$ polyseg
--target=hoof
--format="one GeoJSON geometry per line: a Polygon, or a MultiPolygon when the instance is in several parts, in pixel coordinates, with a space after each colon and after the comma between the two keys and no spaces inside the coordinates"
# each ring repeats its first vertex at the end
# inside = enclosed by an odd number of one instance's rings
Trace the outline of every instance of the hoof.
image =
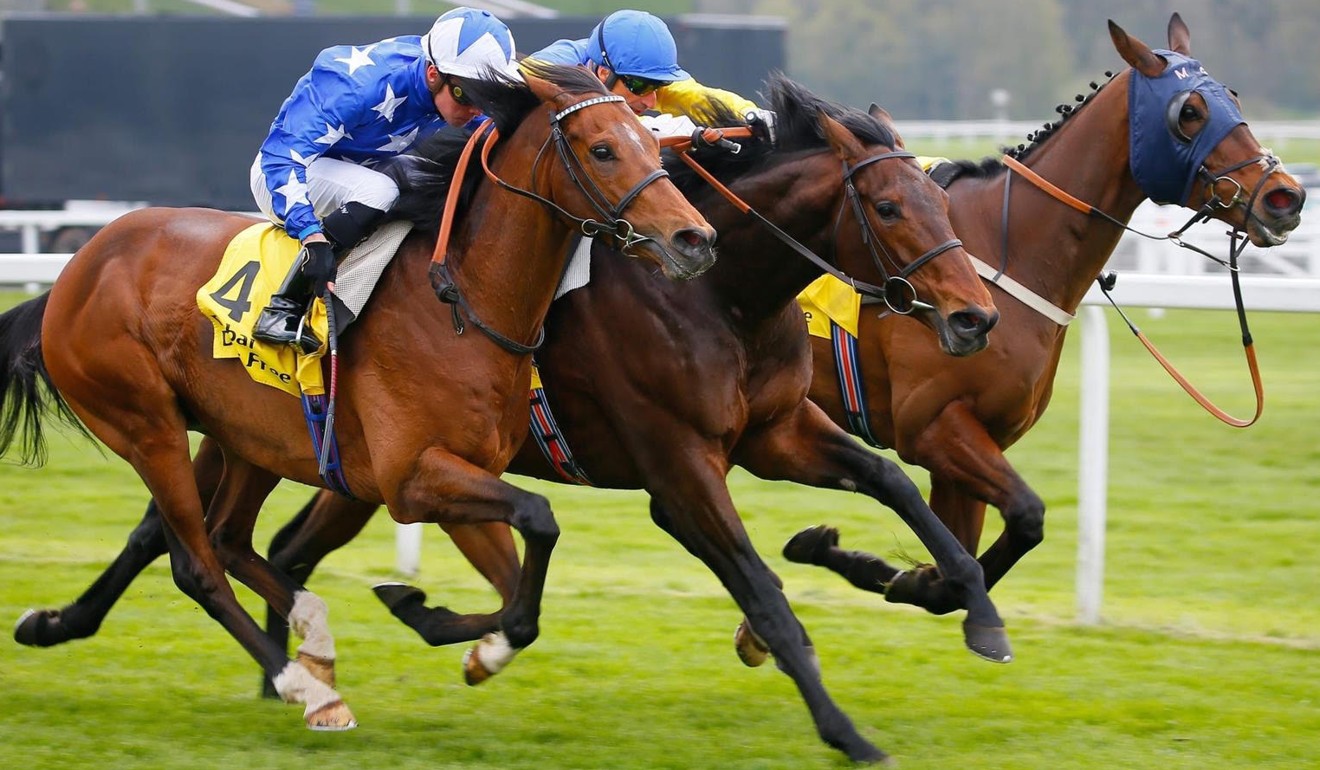
{"type": "Polygon", "coordinates": [[[424,605],[427,595],[419,589],[406,584],[395,582],[387,582],[375,585],[372,589],[375,594],[387,607],[391,612],[395,612],[402,607],[409,604],[424,605]]]}
{"type": "Polygon", "coordinates": [[[72,636],[63,624],[60,610],[38,610],[28,609],[17,621],[13,634],[15,641],[26,646],[43,647],[51,647],[70,640],[72,636]]]}
{"type": "Polygon", "coordinates": [[[297,657],[297,661],[304,666],[313,677],[332,688],[336,688],[335,662],[333,658],[324,658],[312,655],[299,651],[297,657]]]}
{"type": "Polygon", "coordinates": [[[972,652],[983,659],[997,663],[1008,663],[1012,661],[1013,657],[1010,644],[1005,630],[1002,626],[998,627],[987,627],[963,622],[966,647],[972,652]]]}
{"type": "Polygon", "coordinates": [[[824,525],[818,525],[803,530],[792,537],[783,548],[783,556],[791,562],[803,564],[822,565],[830,549],[837,546],[839,541],[838,529],[824,525]]]}
{"type": "Polygon", "coordinates": [[[860,745],[844,752],[853,763],[892,767],[897,765],[893,759],[881,749],[863,740],[860,745]]]}
{"type": "Polygon", "coordinates": [[[476,652],[477,648],[473,647],[466,651],[463,657],[464,682],[470,686],[476,686],[490,679],[494,674],[482,665],[480,657],[476,652]]]}
{"type": "Polygon", "coordinates": [[[750,627],[745,618],[736,628],[734,638],[735,650],[740,660],[745,666],[754,668],[763,665],[770,656],[770,650],[766,644],[750,627]]]}
{"type": "Polygon", "coordinates": [[[307,727],[314,731],[344,731],[356,728],[357,723],[348,707],[340,700],[336,700],[306,715],[305,720],[307,727]]]}

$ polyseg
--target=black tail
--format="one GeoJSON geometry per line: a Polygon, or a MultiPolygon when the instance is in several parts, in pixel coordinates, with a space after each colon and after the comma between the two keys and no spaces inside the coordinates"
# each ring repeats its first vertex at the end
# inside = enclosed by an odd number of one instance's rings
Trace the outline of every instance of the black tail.
{"type": "Polygon", "coordinates": [[[58,419],[74,427],[90,440],[90,435],[53,386],[44,364],[41,346],[42,322],[49,295],[45,294],[22,304],[0,315],[0,457],[16,443],[20,444],[22,462],[27,465],[41,465],[47,460],[42,421],[43,411],[48,406],[54,410],[58,419]]]}

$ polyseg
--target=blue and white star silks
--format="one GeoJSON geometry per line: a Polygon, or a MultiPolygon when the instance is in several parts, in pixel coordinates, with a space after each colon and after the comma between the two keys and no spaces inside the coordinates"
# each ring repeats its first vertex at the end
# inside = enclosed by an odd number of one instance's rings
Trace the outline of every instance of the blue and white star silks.
{"type": "Polygon", "coordinates": [[[288,234],[299,239],[321,228],[307,197],[306,168],[315,158],[324,157],[367,165],[401,153],[444,126],[425,82],[426,62],[418,36],[402,36],[365,46],[335,46],[319,53],[310,71],[299,80],[271,125],[270,131],[260,150],[260,161],[276,214],[283,216],[288,234]]]}

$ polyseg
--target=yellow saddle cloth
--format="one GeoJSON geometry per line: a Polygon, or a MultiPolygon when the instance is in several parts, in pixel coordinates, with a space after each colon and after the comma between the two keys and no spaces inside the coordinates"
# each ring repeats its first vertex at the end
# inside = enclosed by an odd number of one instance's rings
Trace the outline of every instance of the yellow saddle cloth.
{"type": "MultiPolygon", "coordinates": [[[[257,318],[288,272],[300,250],[300,244],[275,225],[261,222],[240,232],[227,247],[216,275],[200,288],[196,296],[199,309],[215,326],[213,353],[214,358],[235,358],[241,362],[253,380],[282,390],[296,397],[303,393],[316,395],[325,393],[320,362],[327,346],[323,343],[320,350],[308,355],[284,345],[274,345],[253,339],[251,334],[257,318]]],[[[316,298],[308,322],[319,339],[327,340],[328,324],[323,300],[316,298]]]]}
{"type": "Polygon", "coordinates": [[[831,321],[848,331],[854,337],[858,336],[861,296],[849,285],[827,273],[814,281],[798,295],[797,300],[803,311],[810,335],[828,339],[832,338],[831,321]]]}

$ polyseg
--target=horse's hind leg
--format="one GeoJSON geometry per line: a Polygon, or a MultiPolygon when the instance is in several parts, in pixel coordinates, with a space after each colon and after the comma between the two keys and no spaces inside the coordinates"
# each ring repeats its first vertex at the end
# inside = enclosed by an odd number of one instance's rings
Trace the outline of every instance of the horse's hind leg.
{"type": "Polygon", "coordinates": [[[932,555],[944,579],[944,588],[969,612],[964,622],[965,641],[971,651],[995,663],[1011,661],[1011,650],[999,615],[987,594],[980,566],[928,507],[914,483],[895,464],[866,449],[836,426],[815,405],[805,401],[799,410],[745,437],[738,447],[737,462],[761,478],[789,480],[818,487],[855,491],[872,497],[894,510],[911,528],[932,555]]]}
{"type": "Polygon", "coordinates": [[[279,477],[232,454],[226,454],[225,473],[208,512],[210,536],[217,553],[228,572],[266,600],[268,607],[286,618],[294,631],[303,641],[298,650],[297,661],[319,680],[334,687],[335,647],[327,621],[328,609],[324,602],[257,554],[252,545],[253,528],[263,502],[279,481],[279,477]]]}
{"type": "MultiPolygon", "coordinates": [[[[17,642],[27,645],[45,647],[91,636],[97,632],[104,619],[133,580],[153,561],[168,552],[164,526],[154,500],[149,503],[142,520],[129,536],[126,546],[107,569],[76,601],[58,610],[28,610],[18,623],[13,634],[17,642]]],[[[208,439],[203,441],[194,462],[194,473],[203,501],[209,501],[218,483],[223,467],[223,460],[216,444],[208,439]]]]}
{"type": "Polygon", "coordinates": [[[389,498],[390,513],[400,523],[431,522],[449,526],[499,522],[512,526],[525,540],[525,552],[515,588],[500,618],[500,630],[486,635],[464,658],[465,678],[469,684],[478,684],[501,670],[523,648],[530,644],[539,635],[539,614],[549,559],[560,532],[545,497],[521,490],[456,456],[437,450],[422,453],[413,472],[389,498]]]}

